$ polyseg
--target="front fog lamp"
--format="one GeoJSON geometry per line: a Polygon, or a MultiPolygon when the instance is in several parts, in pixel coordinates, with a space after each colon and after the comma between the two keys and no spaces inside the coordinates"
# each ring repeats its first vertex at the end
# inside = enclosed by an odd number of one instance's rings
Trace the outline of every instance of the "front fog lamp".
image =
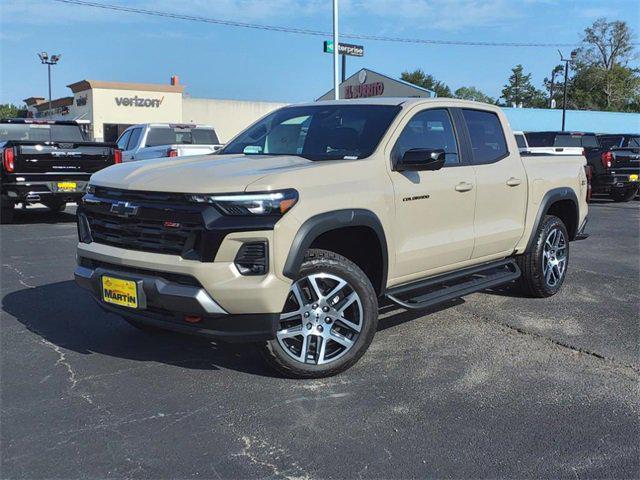
{"type": "Polygon", "coordinates": [[[292,189],[264,193],[246,194],[212,195],[206,195],[196,194],[188,196],[189,201],[196,203],[209,203],[214,205],[226,215],[237,216],[249,216],[282,215],[292,208],[298,200],[298,195],[296,191],[292,189]]]}

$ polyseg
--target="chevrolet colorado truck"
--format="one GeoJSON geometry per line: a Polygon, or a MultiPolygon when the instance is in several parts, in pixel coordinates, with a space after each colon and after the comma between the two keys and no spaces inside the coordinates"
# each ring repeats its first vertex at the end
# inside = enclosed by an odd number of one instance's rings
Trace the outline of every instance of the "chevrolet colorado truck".
{"type": "Polygon", "coordinates": [[[324,377],[347,369],[365,353],[377,329],[379,301],[391,302],[405,309],[421,309],[471,293],[517,280],[527,294],[542,298],[556,294],[566,279],[571,241],[583,237],[587,218],[585,160],[582,156],[533,156],[523,163],[513,134],[502,111],[495,106],[454,99],[385,98],[319,102],[282,108],[251,125],[215,155],[125,163],[94,174],[78,211],[77,284],[91,292],[102,307],[144,330],[165,329],[226,340],[259,343],[266,359],[285,375],[300,378],[324,377]]]}
{"type": "Polygon", "coordinates": [[[0,152],[2,159],[0,170],[1,223],[11,223],[13,219],[14,207],[17,203],[26,204],[41,203],[54,211],[62,211],[68,202],[77,202],[83,196],[91,174],[103,168],[121,161],[120,153],[114,144],[85,141],[79,125],[71,121],[45,121],[33,119],[0,119],[0,152]]]}
{"type": "Polygon", "coordinates": [[[154,123],[133,125],[124,131],[117,141],[118,148],[122,150],[124,162],[166,157],[191,156],[214,153],[222,147],[213,126],[189,124],[166,124],[154,123]]]}

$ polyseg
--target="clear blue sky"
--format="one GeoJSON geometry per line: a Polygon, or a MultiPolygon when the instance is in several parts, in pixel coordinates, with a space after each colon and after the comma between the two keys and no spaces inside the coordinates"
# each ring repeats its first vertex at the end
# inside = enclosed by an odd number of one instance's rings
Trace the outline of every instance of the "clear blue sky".
{"type": "MultiPolygon", "coordinates": [[[[266,100],[294,102],[313,100],[332,87],[331,56],[322,52],[322,37],[264,31],[145,16],[63,4],[48,0],[1,0],[0,5],[0,103],[11,102],[21,104],[21,100],[30,96],[46,96],[46,70],[35,56],[38,51],[63,54],[60,64],[53,68],[53,98],[71,94],[67,84],[83,79],[131,82],[167,83],[172,74],[178,74],[188,93],[195,97],[266,100]]],[[[341,0],[341,28],[343,32],[413,38],[472,41],[577,43],[584,28],[599,17],[627,20],[640,42],[640,9],[636,0],[341,0]]],[[[558,61],[556,48],[523,48],[416,45],[375,41],[351,41],[365,45],[365,58],[348,58],[348,75],[365,67],[396,77],[405,69],[421,68],[454,89],[464,85],[476,87],[497,98],[513,64],[522,63],[538,87],[558,61]]],[[[99,2],[248,22],[331,31],[331,0],[93,0],[99,2]]]]}

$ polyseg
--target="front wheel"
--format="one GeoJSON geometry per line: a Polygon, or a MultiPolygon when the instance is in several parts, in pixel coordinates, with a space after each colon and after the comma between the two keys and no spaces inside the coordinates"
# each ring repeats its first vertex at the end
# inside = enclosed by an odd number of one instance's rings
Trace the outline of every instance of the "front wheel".
{"type": "Polygon", "coordinates": [[[565,225],[557,216],[546,215],[537,229],[531,250],[516,258],[522,273],[519,281],[521,289],[527,294],[536,297],[547,297],[557,294],[565,279],[569,260],[569,238],[565,225]]]}
{"type": "Polygon", "coordinates": [[[345,257],[329,251],[313,249],[306,254],[298,276],[291,288],[279,321],[276,338],[263,344],[262,352],[269,363],[286,376],[296,378],[317,378],[331,376],[348,369],[360,359],[370,345],[377,328],[377,296],[369,280],[359,267],[345,257]]]}
{"type": "Polygon", "coordinates": [[[638,187],[633,187],[629,188],[621,188],[613,189],[610,193],[611,199],[615,202],[628,202],[634,198],[638,192],[638,187]]]}

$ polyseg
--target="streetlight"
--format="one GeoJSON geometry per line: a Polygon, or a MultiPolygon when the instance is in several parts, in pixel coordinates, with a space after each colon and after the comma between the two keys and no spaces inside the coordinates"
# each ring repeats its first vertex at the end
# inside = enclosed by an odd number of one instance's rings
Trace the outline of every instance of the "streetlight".
{"type": "Polygon", "coordinates": [[[339,44],[338,21],[338,0],[333,0],[333,45],[334,43],[333,62],[334,97],[335,101],[339,99],[339,59],[338,55],[339,51],[339,44]]]}
{"type": "Polygon", "coordinates": [[[42,64],[46,64],[48,69],[48,81],[49,103],[49,110],[51,110],[51,66],[57,64],[61,57],[61,54],[57,54],[49,56],[47,52],[41,52],[37,54],[40,59],[42,64]]]}
{"type": "Polygon", "coordinates": [[[568,69],[568,65],[570,62],[574,62],[577,56],[577,50],[572,50],[569,59],[564,58],[562,52],[558,50],[559,56],[560,54],[561,61],[565,62],[564,88],[563,95],[563,102],[562,125],[562,131],[565,131],[566,105],[567,93],[568,69]]]}

